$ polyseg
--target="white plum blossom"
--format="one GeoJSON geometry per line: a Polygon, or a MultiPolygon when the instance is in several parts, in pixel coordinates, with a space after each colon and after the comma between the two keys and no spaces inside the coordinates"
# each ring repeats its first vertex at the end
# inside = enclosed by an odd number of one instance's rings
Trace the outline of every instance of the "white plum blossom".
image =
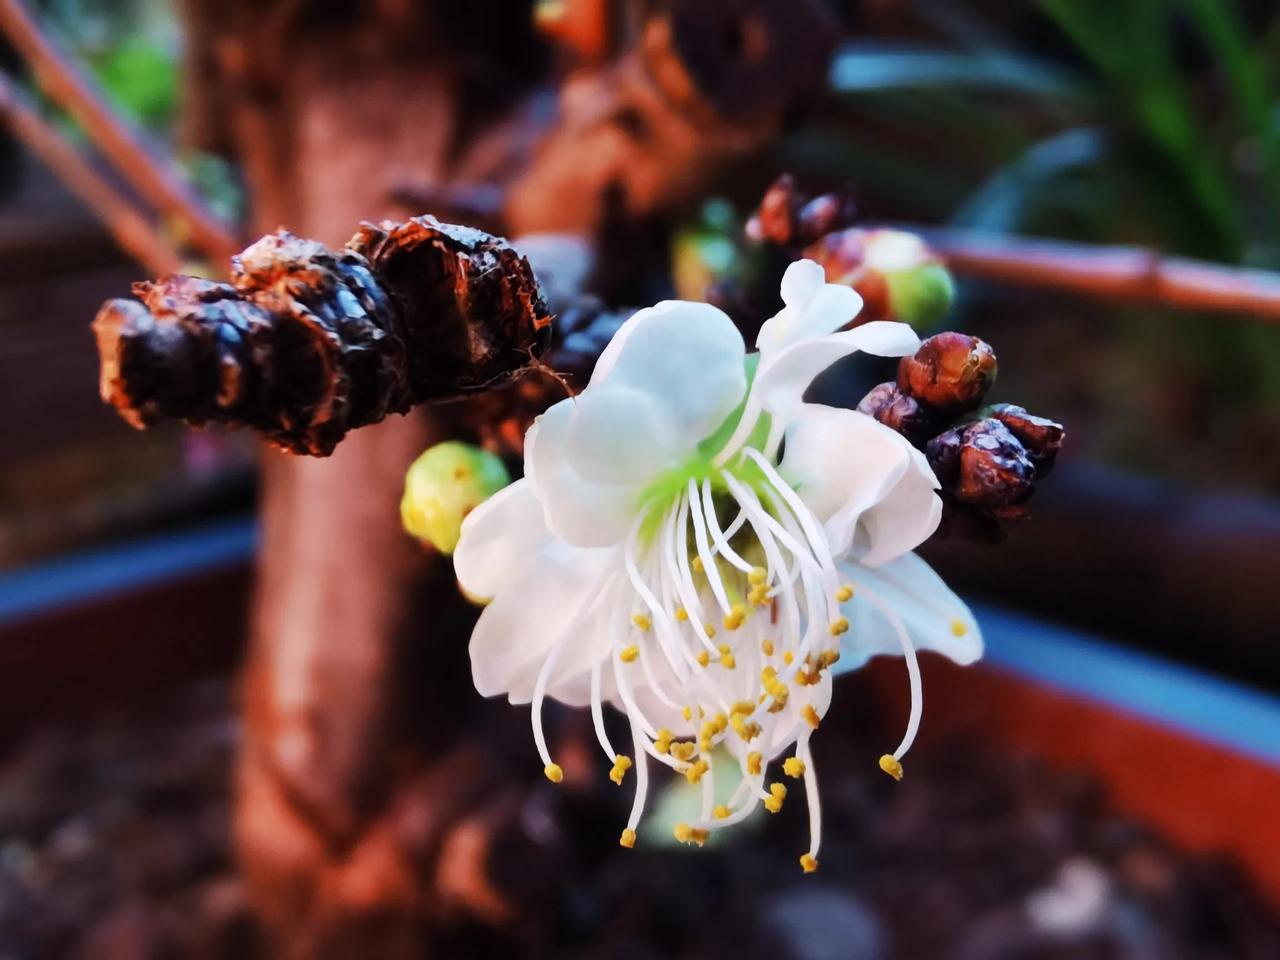
{"type": "Polygon", "coordinates": [[[899,434],[856,411],[806,403],[802,396],[815,376],[855,350],[888,357],[912,354],[919,342],[907,324],[881,321],[843,330],[861,309],[861,298],[849,287],[825,283],[822,268],[803,260],[788,268],[781,287],[784,309],[763,325],[751,355],[729,317],[707,304],[671,300],[637,312],[618,330],[581,395],[560,401],[536,420],[526,436],[525,477],[490,498],[466,518],[454,563],[465,592],[489,600],[469,645],[475,685],[483,695],[506,694],[513,704],[532,703],[533,736],[550,780],[564,775],[548,751],[541,719],[544,698],[591,709],[597,736],[618,784],[634,764],[637,792],[621,845],[633,846],[649,786],[645,754],[703,787],[701,819],[676,827],[677,839],[700,844],[714,831],[746,819],[759,804],[776,813],[788,791],[783,780],[767,783],[771,763],[804,783],[811,823],[811,847],[800,859],[805,871],[816,869],[822,827],[810,738],[830,706],[833,671],[853,668],[875,654],[902,654],[909,672],[913,706],[904,740],[880,765],[896,778],[918,727],[922,697],[915,651],[930,648],[964,664],[981,656],[981,638],[969,610],[912,551],[936,529],[941,511],[937,482],[925,458],[899,434]],[[724,749],[740,766],[741,780],[728,804],[715,805],[710,755],[724,749]],[[603,721],[606,701],[629,720],[631,747],[616,750],[603,721]]]}

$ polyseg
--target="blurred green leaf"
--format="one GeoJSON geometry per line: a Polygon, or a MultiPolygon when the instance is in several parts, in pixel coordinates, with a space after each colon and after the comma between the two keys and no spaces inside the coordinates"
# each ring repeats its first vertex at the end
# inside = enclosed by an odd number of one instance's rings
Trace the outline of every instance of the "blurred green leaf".
{"type": "Polygon", "coordinates": [[[171,122],[176,111],[178,95],[178,70],[173,55],[158,44],[136,36],[127,38],[110,48],[96,64],[98,77],[115,103],[125,109],[137,120],[149,126],[161,126],[171,122]]]}

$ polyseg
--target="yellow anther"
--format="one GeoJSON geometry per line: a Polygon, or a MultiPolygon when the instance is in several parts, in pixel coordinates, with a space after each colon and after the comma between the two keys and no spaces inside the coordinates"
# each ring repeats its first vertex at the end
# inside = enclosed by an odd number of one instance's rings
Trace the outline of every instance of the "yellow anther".
{"type": "Polygon", "coordinates": [[[772,656],[774,652],[774,645],[772,641],[768,639],[764,639],[761,644],[761,649],[765,656],[772,656]]]}
{"type": "Polygon", "coordinates": [[[632,615],[631,619],[633,624],[641,631],[649,631],[652,627],[652,620],[647,614],[641,613],[637,613],[632,615]]]}
{"type": "Polygon", "coordinates": [[[693,557],[690,563],[691,569],[695,572],[700,573],[704,572],[704,566],[700,555],[693,557]]]}
{"type": "Polygon", "coordinates": [[[699,751],[704,754],[710,753],[713,747],[713,742],[711,738],[703,736],[699,740],[699,751]]]}
{"type": "Polygon", "coordinates": [[[723,655],[729,655],[732,650],[731,646],[727,643],[723,643],[718,646],[719,652],[723,655]]]}
{"type": "Polygon", "coordinates": [[[673,732],[666,728],[659,728],[657,732],[656,741],[665,741],[669,744],[675,737],[673,732]]]}
{"type": "Polygon", "coordinates": [[[728,669],[734,669],[736,666],[736,658],[732,653],[722,654],[721,661],[722,666],[728,669]]]}
{"type": "Polygon", "coordinates": [[[713,624],[708,623],[704,625],[704,633],[708,639],[714,638],[716,634],[716,629],[713,624]]]}
{"type": "Polygon", "coordinates": [[[655,750],[659,755],[667,755],[670,753],[671,743],[670,741],[657,740],[654,744],[655,750]]]}
{"type": "Polygon", "coordinates": [[[768,713],[778,713],[785,709],[788,703],[789,697],[789,690],[784,689],[773,695],[773,702],[768,708],[768,713]]]}
{"type": "Polygon", "coordinates": [[[727,806],[722,804],[716,806],[713,811],[713,816],[718,819],[727,819],[731,814],[730,808],[727,806]]]}
{"type": "Polygon", "coordinates": [[[770,796],[764,799],[764,805],[768,812],[776,814],[782,809],[783,802],[787,794],[787,789],[785,785],[780,783],[774,783],[770,785],[770,796]]]}
{"type": "Polygon", "coordinates": [[[750,603],[756,606],[765,606],[770,603],[770,599],[768,595],[769,589],[767,584],[760,584],[751,588],[747,594],[747,598],[750,603]]]}
{"type": "Polygon", "coordinates": [[[764,583],[767,577],[767,571],[762,567],[757,566],[748,572],[747,576],[748,582],[754,585],[759,585],[764,583]]]}
{"type": "Polygon", "coordinates": [[[682,761],[689,761],[695,753],[695,744],[688,741],[676,741],[669,744],[669,751],[671,755],[682,761]]]}
{"type": "Polygon", "coordinates": [[[799,778],[803,777],[806,768],[804,762],[797,757],[793,756],[785,759],[783,765],[784,773],[788,776],[794,778],[799,778]]]}
{"type": "Polygon", "coordinates": [[[806,853],[799,858],[799,862],[802,868],[803,872],[807,874],[816,872],[819,866],[817,859],[810,854],[806,853]]]}
{"type": "Polygon", "coordinates": [[[622,831],[619,841],[619,845],[624,848],[630,849],[634,847],[636,840],[636,831],[632,829],[628,828],[622,831]]]}
{"type": "Polygon", "coordinates": [[[625,776],[626,771],[631,768],[632,764],[631,758],[625,755],[617,755],[613,766],[609,774],[609,778],[616,784],[621,785],[625,776]]]}
{"type": "Polygon", "coordinates": [[[902,765],[899,760],[889,754],[884,754],[879,761],[879,765],[882,770],[889,775],[896,781],[901,781],[904,773],[902,765]]]}
{"type": "Polygon", "coordinates": [[[640,650],[638,645],[631,645],[619,651],[619,659],[625,663],[630,663],[635,661],[639,657],[640,650]]]}
{"type": "Polygon", "coordinates": [[[554,783],[560,783],[563,779],[563,769],[557,764],[551,763],[544,766],[544,773],[547,779],[554,783]]]}
{"type": "Polygon", "coordinates": [[[733,714],[741,714],[745,716],[750,716],[756,708],[756,704],[749,700],[740,700],[732,703],[730,712],[733,714]]]}
{"type": "Polygon", "coordinates": [[[702,650],[697,655],[696,659],[700,666],[704,667],[708,666],[710,659],[710,655],[708,651],[702,650]]]}
{"type": "Polygon", "coordinates": [[[840,659],[841,654],[838,649],[822,651],[818,657],[818,668],[821,669],[829,668],[840,659]]]}
{"type": "Polygon", "coordinates": [[[686,778],[690,784],[697,784],[709,768],[708,760],[700,759],[685,771],[686,778]]]}
{"type": "Polygon", "coordinates": [[[713,722],[718,733],[723,733],[727,727],[729,722],[728,717],[723,713],[717,713],[711,722],[713,722]]]}
{"type": "Polygon", "coordinates": [[[732,723],[735,733],[745,741],[749,742],[761,733],[762,729],[760,725],[754,721],[750,722],[745,721],[743,714],[735,712],[732,716],[732,723]]]}
{"type": "Polygon", "coordinates": [[[783,661],[785,665],[791,665],[794,660],[794,653],[790,651],[786,651],[783,655],[783,661]]]}
{"type": "Polygon", "coordinates": [[[802,686],[815,685],[819,683],[821,678],[816,669],[812,670],[801,670],[796,673],[795,678],[796,683],[802,686]]]}
{"type": "Polygon", "coordinates": [[[731,608],[729,616],[735,617],[739,624],[745,617],[747,612],[745,606],[740,603],[736,603],[731,606],[731,608]]]}
{"type": "Polygon", "coordinates": [[[719,728],[714,720],[709,720],[704,722],[702,727],[700,736],[704,738],[708,738],[712,737],[719,732],[719,728]]]}
{"type": "Polygon", "coordinates": [[[802,715],[805,720],[812,728],[817,729],[820,724],[820,717],[812,704],[807,704],[802,711],[802,715]]]}
{"type": "Polygon", "coordinates": [[[746,768],[749,775],[760,775],[762,768],[762,753],[753,751],[747,755],[746,762],[746,768]]]}
{"type": "Polygon", "coordinates": [[[682,709],[683,716],[686,721],[690,721],[692,718],[692,708],[687,706],[682,709]]]}
{"type": "Polygon", "coordinates": [[[696,844],[701,847],[709,837],[709,831],[704,829],[694,828],[686,823],[678,823],[674,829],[674,834],[677,841],[689,844],[696,844]]]}
{"type": "Polygon", "coordinates": [[[953,636],[962,637],[968,633],[968,627],[964,622],[958,619],[953,619],[950,625],[950,628],[953,636]]]}
{"type": "Polygon", "coordinates": [[[679,622],[685,622],[689,619],[688,614],[685,608],[681,606],[676,608],[674,615],[676,620],[679,622]]]}
{"type": "Polygon", "coordinates": [[[848,631],[849,625],[848,619],[842,616],[831,623],[829,629],[832,636],[839,636],[848,631]]]}
{"type": "Polygon", "coordinates": [[[844,603],[850,600],[854,596],[854,591],[851,585],[846,584],[839,587],[835,595],[838,602],[844,603]]]}

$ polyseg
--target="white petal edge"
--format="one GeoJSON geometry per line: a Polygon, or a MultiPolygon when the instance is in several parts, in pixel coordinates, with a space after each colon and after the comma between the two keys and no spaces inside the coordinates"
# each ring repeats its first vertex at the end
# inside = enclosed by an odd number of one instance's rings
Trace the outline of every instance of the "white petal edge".
{"type": "MultiPolygon", "coordinates": [[[[860,517],[887,498],[912,467],[914,450],[904,437],[866,415],[856,411],[815,404],[801,404],[787,430],[785,453],[780,470],[823,526],[834,557],[841,557],[852,548],[860,517]]],[[[893,536],[888,524],[898,518],[917,523],[901,515],[913,506],[927,513],[932,507],[922,498],[913,503],[907,498],[895,502],[896,512],[883,515],[869,533],[893,536]]],[[[920,543],[919,539],[897,553],[905,552],[920,543]]],[[[928,499],[937,500],[930,490],[928,499]]],[[[870,548],[876,547],[873,536],[870,548]]]]}
{"type": "Polygon", "coordinates": [[[826,336],[800,340],[785,346],[767,358],[762,355],[761,365],[752,388],[753,401],[776,415],[788,416],[800,402],[815,377],[839,360],[859,350],[877,356],[892,357],[913,354],[919,345],[919,338],[907,324],[891,321],[873,321],[849,330],[826,336]]]}
{"type": "Polygon", "coordinates": [[[745,348],[741,335],[728,316],[710,304],[681,301],[665,301],[636,313],[621,326],[601,355],[583,397],[607,385],[623,385],[648,396],[679,430],[679,442],[690,449],[700,440],[711,434],[740,403],[746,391],[745,348]]]}
{"type": "Polygon", "coordinates": [[[890,608],[902,622],[915,649],[935,651],[962,665],[972,664],[982,656],[983,646],[981,631],[967,606],[917,554],[909,553],[875,569],[853,564],[841,564],[841,573],[854,587],[854,598],[841,606],[851,629],[844,635],[841,648],[842,656],[834,668],[837,673],[858,668],[874,655],[902,655],[901,647],[892,623],[866,596],[858,597],[859,586],[890,608]]]}
{"type": "Polygon", "coordinates": [[[546,525],[542,508],[527,478],[522,478],[489,497],[463,519],[459,541],[453,556],[456,576],[466,594],[478,601],[489,600],[507,585],[520,577],[551,535],[546,525]]]}
{"type": "Polygon", "coordinates": [[[609,486],[585,480],[574,469],[567,449],[575,400],[568,398],[558,402],[537,418],[525,436],[525,472],[542,507],[547,526],[554,535],[569,544],[584,547],[601,547],[619,543],[625,536],[633,517],[639,486],[609,486]]]}
{"type": "Polygon", "coordinates": [[[551,540],[524,565],[522,575],[505,587],[482,612],[472,634],[469,647],[474,685],[482,696],[506,694],[513,704],[529,703],[538,674],[554,646],[569,631],[573,631],[557,660],[547,689],[553,690],[566,678],[590,666],[592,656],[607,656],[607,635],[603,622],[604,611],[592,611],[589,606],[597,599],[602,570],[608,567],[610,551],[573,548],[551,540]]]}
{"type": "Polygon", "coordinates": [[[850,557],[866,566],[877,567],[915,549],[936,531],[942,516],[942,501],[936,492],[941,486],[921,451],[907,445],[910,466],[882,499],[860,516],[855,532],[850,557]]]}

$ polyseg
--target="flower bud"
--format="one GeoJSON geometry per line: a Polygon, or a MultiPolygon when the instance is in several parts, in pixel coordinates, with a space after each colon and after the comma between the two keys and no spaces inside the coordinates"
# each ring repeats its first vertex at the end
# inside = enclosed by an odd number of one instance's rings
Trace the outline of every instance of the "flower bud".
{"type": "Polygon", "coordinates": [[[809,246],[803,255],[823,265],[828,282],[849,284],[863,296],[865,319],[896,319],[916,327],[927,327],[940,321],[949,310],[954,299],[954,286],[949,272],[934,252],[917,235],[898,230],[849,228],[828,234],[809,246]]]}
{"type": "Polygon", "coordinates": [[[802,207],[797,217],[797,226],[798,238],[801,242],[810,243],[832,232],[842,230],[852,224],[856,215],[856,203],[850,191],[845,188],[816,196],[802,207]]]}
{"type": "Polygon", "coordinates": [[[871,390],[856,407],[858,411],[868,415],[914,442],[925,439],[935,425],[935,417],[914,398],[902,393],[894,382],[890,381],[879,385],[871,390]]]}
{"type": "Polygon", "coordinates": [[[1036,470],[1021,443],[998,419],[990,418],[944,432],[926,445],[925,453],[941,484],[961,502],[997,511],[1009,511],[1010,519],[1022,511],[1008,509],[1018,507],[1032,494],[1036,470]]]}
{"type": "Polygon", "coordinates": [[[459,539],[462,522],[466,515],[486,499],[510,483],[509,473],[500,458],[489,452],[459,441],[446,441],[433,446],[419,456],[406,473],[404,494],[401,503],[402,524],[409,533],[447,555],[453,552],[459,539]]]}
{"type": "Polygon", "coordinates": [[[746,226],[747,236],[754,240],[780,246],[787,246],[796,239],[798,211],[802,199],[791,176],[783,173],[767,190],[755,215],[751,217],[746,226]]]}
{"type": "Polygon", "coordinates": [[[935,409],[955,413],[976,408],[997,376],[997,359],[991,347],[979,338],[953,332],[945,332],[927,339],[912,357],[903,358],[899,365],[897,382],[901,390],[935,409]]]}
{"type": "Polygon", "coordinates": [[[990,410],[990,415],[1001,422],[1022,444],[1035,467],[1037,479],[1048,475],[1065,438],[1065,431],[1062,425],[1051,420],[1030,414],[1022,407],[1011,404],[996,404],[990,410]]]}

